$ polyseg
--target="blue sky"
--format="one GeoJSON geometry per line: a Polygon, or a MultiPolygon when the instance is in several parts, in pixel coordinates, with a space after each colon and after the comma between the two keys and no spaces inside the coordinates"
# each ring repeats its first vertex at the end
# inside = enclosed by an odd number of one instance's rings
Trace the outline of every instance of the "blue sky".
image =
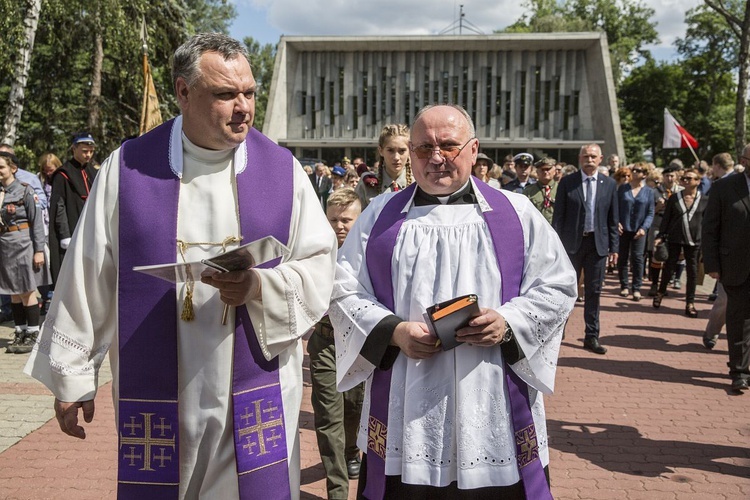
{"type": "MultiPolygon", "coordinates": [[[[280,35],[318,35],[437,34],[457,22],[459,15],[459,5],[464,4],[464,18],[485,33],[504,27],[518,19],[523,13],[522,2],[517,0],[432,0],[426,10],[424,0],[382,0],[366,2],[354,2],[350,0],[232,0],[237,9],[238,16],[230,28],[230,34],[238,40],[250,35],[262,44],[278,42],[280,35]]],[[[672,45],[675,39],[684,35],[684,15],[687,10],[700,4],[702,0],[641,0],[644,4],[656,10],[654,17],[661,40],[660,44],[648,47],[657,60],[672,59],[675,55],[672,45]]]]}

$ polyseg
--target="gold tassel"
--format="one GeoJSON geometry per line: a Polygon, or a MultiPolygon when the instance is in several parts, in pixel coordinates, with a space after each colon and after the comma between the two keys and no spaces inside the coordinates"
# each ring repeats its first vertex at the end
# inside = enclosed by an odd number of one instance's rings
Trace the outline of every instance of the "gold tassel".
{"type": "Polygon", "coordinates": [[[185,297],[181,317],[182,320],[187,322],[191,321],[195,319],[195,317],[192,300],[193,292],[192,294],[192,289],[188,288],[185,297]]]}
{"type": "Polygon", "coordinates": [[[189,264],[186,269],[187,273],[187,277],[185,285],[186,290],[181,317],[182,320],[188,322],[195,319],[195,314],[192,301],[194,285],[194,279],[192,274],[192,270],[189,264]]]}

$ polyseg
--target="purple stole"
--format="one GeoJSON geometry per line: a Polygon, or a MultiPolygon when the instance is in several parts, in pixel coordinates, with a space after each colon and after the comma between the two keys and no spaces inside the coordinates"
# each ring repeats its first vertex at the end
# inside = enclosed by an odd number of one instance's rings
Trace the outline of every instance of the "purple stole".
{"type": "MultiPolygon", "coordinates": [[[[515,210],[505,195],[478,180],[475,184],[493,210],[483,213],[492,238],[502,282],[501,302],[505,303],[519,295],[525,259],[523,229],[515,210]]],[[[504,368],[515,434],[517,462],[527,499],[536,500],[552,498],[539,456],[537,441],[527,386],[515,373],[505,361],[504,368]]],[[[376,221],[370,234],[366,250],[366,261],[375,296],[391,311],[395,311],[393,294],[391,262],[397,237],[407,213],[402,211],[412,197],[417,184],[413,184],[389,200],[376,221]]],[[[384,371],[376,368],[373,375],[370,400],[371,404],[368,422],[367,475],[364,497],[370,500],[379,500],[385,497],[385,466],[389,395],[392,370],[384,371]]]]}
{"type": "MultiPolygon", "coordinates": [[[[133,266],[173,262],[177,254],[177,214],[180,180],[170,169],[169,146],[173,119],[145,135],[124,144],[121,151],[119,199],[120,243],[118,314],[119,328],[119,421],[118,498],[177,499],[179,492],[178,349],[176,332],[178,316],[175,284],[133,272],[133,266]]],[[[254,498],[260,490],[265,498],[290,499],[284,417],[278,371],[278,358],[267,361],[263,356],[246,307],[236,307],[233,373],[233,426],[240,498],[254,498]]],[[[287,245],[293,201],[293,161],[290,151],[280,147],[252,128],[246,139],[247,159],[245,170],[236,177],[243,244],[270,235],[287,245]]],[[[260,267],[274,267],[276,261],[260,267]]]]}

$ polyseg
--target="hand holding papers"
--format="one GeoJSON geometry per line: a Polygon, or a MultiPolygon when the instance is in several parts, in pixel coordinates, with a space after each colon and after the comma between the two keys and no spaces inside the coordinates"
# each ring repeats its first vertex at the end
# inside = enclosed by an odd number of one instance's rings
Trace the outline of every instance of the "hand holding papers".
{"type": "Polygon", "coordinates": [[[182,283],[188,281],[188,268],[194,277],[203,273],[224,272],[249,269],[271,261],[278,258],[286,259],[290,253],[289,249],[273,237],[269,236],[244,245],[211,258],[193,262],[175,263],[133,267],[132,270],[151,275],[175,283],[182,283]]]}
{"type": "MultiPolygon", "coordinates": [[[[199,261],[134,267],[133,270],[175,283],[187,283],[199,276],[206,279],[209,284],[222,290],[222,300],[227,303],[225,290],[223,285],[231,281],[230,288],[240,288],[244,285],[239,281],[247,281],[245,276],[235,283],[236,280],[212,279],[217,273],[248,270],[279,258],[284,259],[288,257],[290,253],[289,249],[274,238],[269,236],[244,245],[211,258],[199,261]]],[[[226,304],[221,324],[225,324],[228,308],[226,304]]],[[[254,272],[255,285],[259,287],[259,282],[254,272]]],[[[249,281],[250,287],[254,284],[249,281]]]]}

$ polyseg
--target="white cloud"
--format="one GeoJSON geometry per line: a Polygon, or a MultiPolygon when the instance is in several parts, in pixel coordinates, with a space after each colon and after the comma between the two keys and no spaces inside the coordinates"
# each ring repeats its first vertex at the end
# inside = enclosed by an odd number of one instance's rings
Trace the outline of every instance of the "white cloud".
{"type": "Polygon", "coordinates": [[[671,47],[677,38],[684,36],[686,26],[684,23],[685,13],[690,9],[702,4],[702,0],[648,0],[644,3],[655,10],[655,14],[652,19],[658,23],[656,28],[660,38],[659,46],[663,47],[667,46],[671,47]]]}
{"type": "MultiPolygon", "coordinates": [[[[232,28],[232,35],[260,37],[263,43],[276,43],[276,34],[299,35],[411,35],[436,34],[457,23],[459,16],[459,5],[464,4],[464,20],[479,28],[484,34],[491,34],[494,30],[503,28],[517,21],[524,12],[522,0],[435,0],[428,2],[421,0],[387,0],[360,2],[349,0],[233,0],[241,16],[232,28]],[[262,40],[264,34],[273,39],[262,40]]],[[[648,48],[655,49],[657,59],[673,53],[673,44],[676,38],[683,36],[685,31],[684,18],[686,11],[702,3],[702,0],[643,0],[643,4],[656,10],[652,20],[656,22],[660,42],[648,48]]],[[[471,30],[464,28],[463,34],[472,34],[471,30]]]]}
{"type": "MultiPolygon", "coordinates": [[[[299,35],[404,35],[437,34],[459,19],[459,3],[453,0],[434,0],[430,2],[419,1],[387,0],[364,2],[355,2],[344,0],[275,0],[268,4],[268,21],[283,33],[299,35]]],[[[463,0],[465,19],[487,34],[510,24],[520,17],[523,11],[518,2],[498,2],[494,0],[463,0]]],[[[464,34],[471,33],[465,29],[464,34]]]]}

